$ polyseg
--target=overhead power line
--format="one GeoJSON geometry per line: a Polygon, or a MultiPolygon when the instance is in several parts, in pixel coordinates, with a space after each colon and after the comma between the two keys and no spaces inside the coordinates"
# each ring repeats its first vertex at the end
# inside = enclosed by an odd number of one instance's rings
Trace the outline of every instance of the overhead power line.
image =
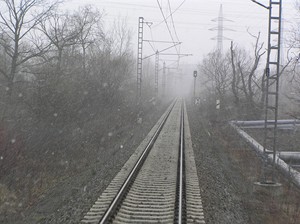
{"type": "Polygon", "coordinates": [[[154,44],[152,44],[152,41],[148,41],[149,44],[153,51],[156,52],[154,44]]]}
{"type": "MultiPolygon", "coordinates": [[[[150,40],[142,40],[145,42],[151,42],[164,43],[175,43],[170,41],[164,41],[150,40]]],[[[176,43],[182,43],[180,42],[175,42],[176,43]]]]}
{"type": "MultiPolygon", "coordinates": [[[[172,12],[165,18],[167,19],[171,16],[176,12],[177,12],[177,9],[178,11],[180,7],[184,4],[186,0],[183,0],[181,4],[172,12]]],[[[164,22],[164,20],[163,20],[157,24],[153,26],[153,28],[158,26],[164,22]]]]}
{"type": "MultiPolygon", "coordinates": [[[[158,53],[160,53],[170,49],[177,46],[178,45],[182,43],[179,42],[175,42],[175,44],[171,46],[159,51],[158,53]]],[[[143,60],[151,57],[157,54],[155,52],[154,54],[144,57],[143,60]]],[[[178,53],[177,54],[178,56],[178,53]]]]}
{"type": "MultiPolygon", "coordinates": [[[[150,31],[152,41],[153,39],[153,34],[151,26],[153,24],[149,25],[148,24],[150,31]]],[[[152,47],[152,43],[149,42],[149,43],[155,53],[155,51],[156,47],[154,42],[153,41],[153,45],[152,47]]]]}
{"type": "MultiPolygon", "coordinates": [[[[160,5],[159,0],[157,0],[158,5],[162,15],[164,19],[164,21],[166,25],[171,38],[173,42],[174,43],[175,43],[172,33],[169,26],[167,22],[167,20],[163,12],[163,10],[161,4],[160,5]]],[[[177,53],[179,54],[179,50],[177,48],[175,44],[174,45],[177,53]]]]}
{"type": "Polygon", "coordinates": [[[172,23],[175,35],[177,39],[178,42],[179,40],[175,26],[174,19],[173,21],[173,16],[171,7],[170,0],[168,0],[168,4],[170,12],[170,16],[172,23]]]}

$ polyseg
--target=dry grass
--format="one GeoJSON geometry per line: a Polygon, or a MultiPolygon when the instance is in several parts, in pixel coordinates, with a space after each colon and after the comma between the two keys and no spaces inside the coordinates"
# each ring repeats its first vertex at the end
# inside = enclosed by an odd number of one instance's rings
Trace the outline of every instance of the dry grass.
{"type": "MultiPolygon", "coordinates": [[[[249,195],[245,195],[244,203],[251,213],[262,216],[265,224],[296,224],[300,223],[300,191],[292,184],[290,180],[278,173],[279,182],[282,184],[282,194],[279,196],[275,196],[270,193],[264,194],[254,193],[249,186],[248,191],[249,195]]],[[[259,180],[261,168],[261,161],[250,147],[234,133],[227,128],[226,131],[217,132],[226,147],[225,148],[233,162],[239,167],[244,179],[248,184],[248,185],[253,187],[253,183],[259,180]]],[[[257,136],[261,133],[251,133],[257,136]]]]}

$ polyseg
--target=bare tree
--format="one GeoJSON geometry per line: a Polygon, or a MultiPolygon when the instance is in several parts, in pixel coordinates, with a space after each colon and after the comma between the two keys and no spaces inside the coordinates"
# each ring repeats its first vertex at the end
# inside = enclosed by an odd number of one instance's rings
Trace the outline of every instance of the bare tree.
{"type": "Polygon", "coordinates": [[[228,89],[230,85],[231,78],[230,69],[230,65],[227,60],[228,56],[227,55],[223,56],[221,55],[219,51],[214,51],[210,53],[209,53],[207,57],[203,60],[201,65],[199,67],[201,73],[205,76],[206,80],[204,84],[205,84],[208,89],[213,92],[217,99],[220,99],[221,103],[221,110],[225,109],[224,108],[224,101],[226,98],[227,93],[228,95],[228,89]]]}
{"type": "Polygon", "coordinates": [[[45,19],[54,8],[58,5],[58,1],[52,2],[44,0],[24,0],[20,1],[10,0],[1,0],[0,5],[1,9],[0,14],[0,31],[2,34],[0,43],[9,59],[9,66],[5,68],[0,68],[0,73],[6,78],[7,82],[8,95],[11,95],[14,81],[17,74],[21,66],[31,59],[42,55],[48,47],[48,45],[38,44],[29,44],[28,38],[31,32],[36,28],[39,23],[45,19]]]}
{"type": "Polygon", "coordinates": [[[60,14],[56,12],[52,12],[48,17],[48,20],[42,21],[40,30],[46,35],[50,42],[50,43],[55,49],[54,53],[57,54],[55,58],[56,58],[56,69],[57,75],[60,75],[63,61],[63,53],[64,49],[73,45],[77,44],[79,35],[79,31],[76,26],[70,15],[66,13],[64,14],[60,14]]]}
{"type": "Polygon", "coordinates": [[[94,43],[95,43],[96,39],[103,39],[104,37],[104,33],[101,22],[102,20],[103,12],[101,12],[97,10],[93,10],[92,6],[88,5],[83,8],[79,9],[80,10],[73,15],[75,21],[75,25],[76,29],[79,33],[78,38],[78,42],[81,48],[82,52],[82,64],[84,76],[88,74],[87,67],[87,52],[86,52],[89,47],[94,43]]]}
{"type": "Polygon", "coordinates": [[[232,79],[231,84],[236,106],[239,108],[241,99],[246,107],[246,111],[249,116],[258,116],[261,111],[262,104],[257,103],[256,97],[262,99],[257,102],[262,102],[264,95],[264,76],[259,77],[257,74],[261,57],[266,53],[263,50],[263,43],[260,43],[260,32],[257,36],[251,35],[255,40],[253,56],[252,57],[244,50],[234,46],[233,42],[231,43],[230,54],[230,58],[232,70],[232,79]],[[260,79],[262,79],[262,83],[258,84],[260,79]],[[258,88],[261,94],[257,93],[258,88]]]}
{"type": "Polygon", "coordinates": [[[111,31],[110,34],[109,38],[111,41],[110,45],[113,52],[120,57],[125,56],[131,55],[132,54],[131,45],[132,36],[132,32],[127,26],[126,19],[117,18],[119,19],[115,20],[111,31]]]}
{"type": "Polygon", "coordinates": [[[235,62],[235,53],[233,47],[233,42],[231,42],[230,52],[231,57],[232,73],[232,79],[231,86],[232,92],[234,96],[235,101],[234,99],[235,106],[239,107],[240,106],[240,102],[239,89],[238,87],[240,82],[240,76],[238,76],[237,71],[237,70],[234,60],[235,62]]]}
{"type": "Polygon", "coordinates": [[[101,91],[103,95],[103,98],[107,100],[121,98],[120,94],[120,90],[127,81],[131,79],[133,66],[133,53],[131,49],[131,42],[132,34],[131,30],[127,27],[126,23],[119,18],[112,27],[101,40],[98,40],[92,45],[91,52],[93,54],[93,58],[91,62],[92,69],[91,73],[98,77],[98,81],[100,82],[100,86],[102,86],[101,91]]]}

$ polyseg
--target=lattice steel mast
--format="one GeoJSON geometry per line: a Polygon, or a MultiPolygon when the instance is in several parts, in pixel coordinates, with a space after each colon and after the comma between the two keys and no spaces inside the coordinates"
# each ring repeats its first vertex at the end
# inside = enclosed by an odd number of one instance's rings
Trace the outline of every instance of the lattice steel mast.
{"type": "Polygon", "coordinates": [[[163,62],[163,71],[162,84],[163,96],[165,96],[165,93],[166,89],[165,91],[166,87],[166,64],[167,63],[163,62]]]}
{"type": "Polygon", "coordinates": [[[139,103],[141,99],[142,79],[142,63],[143,59],[142,55],[143,51],[143,31],[144,19],[143,17],[139,17],[138,30],[138,44],[137,61],[137,99],[139,103]]]}
{"type": "Polygon", "coordinates": [[[159,65],[159,51],[156,51],[155,58],[155,91],[157,97],[158,95],[158,81],[159,65]]]}
{"type": "Polygon", "coordinates": [[[277,129],[278,111],[279,89],[280,61],[281,22],[282,12],[282,0],[269,0],[269,7],[265,7],[269,10],[269,17],[268,40],[268,46],[267,63],[265,73],[265,116],[264,139],[263,145],[264,147],[264,152],[265,156],[261,182],[266,183],[275,183],[275,168],[277,148],[277,129]],[[270,154],[272,158],[272,161],[267,161],[270,154]]]}

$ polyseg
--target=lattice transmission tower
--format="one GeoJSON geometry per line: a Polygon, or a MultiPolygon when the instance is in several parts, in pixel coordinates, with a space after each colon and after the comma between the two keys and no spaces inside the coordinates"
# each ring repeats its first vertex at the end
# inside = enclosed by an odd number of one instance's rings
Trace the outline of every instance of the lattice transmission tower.
{"type": "Polygon", "coordinates": [[[213,22],[217,22],[218,23],[217,27],[215,27],[208,30],[213,31],[217,31],[217,36],[213,38],[210,39],[215,40],[217,40],[217,49],[221,54],[223,51],[223,41],[226,40],[231,40],[231,39],[224,36],[224,30],[231,31],[235,31],[232,29],[226,28],[224,25],[224,21],[234,22],[232,20],[226,19],[223,15],[223,10],[222,3],[220,6],[219,13],[218,17],[212,20],[213,22]]]}

